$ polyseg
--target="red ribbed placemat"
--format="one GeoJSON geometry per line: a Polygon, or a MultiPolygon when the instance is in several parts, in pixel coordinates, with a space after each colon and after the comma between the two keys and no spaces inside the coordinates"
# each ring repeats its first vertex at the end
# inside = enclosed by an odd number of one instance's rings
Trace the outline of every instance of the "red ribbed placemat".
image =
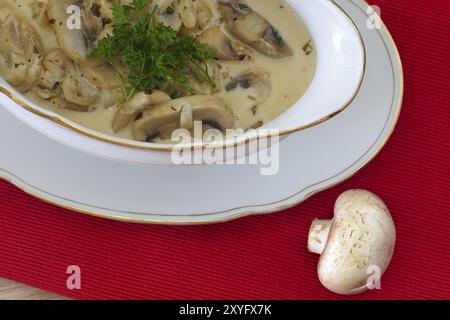
{"type": "Polygon", "coordinates": [[[316,277],[317,256],[306,252],[306,237],[311,220],[318,215],[331,214],[334,201],[339,193],[349,188],[363,188],[375,192],[387,202],[395,220],[398,233],[398,240],[393,261],[382,281],[382,290],[369,292],[357,298],[378,299],[405,298],[450,298],[450,183],[449,168],[450,158],[449,127],[450,81],[450,5],[444,0],[422,1],[399,1],[377,0],[382,16],[397,42],[405,67],[405,96],[403,112],[393,137],[380,155],[352,179],[333,189],[321,193],[295,208],[268,216],[251,217],[216,225],[182,227],[135,225],[98,219],[61,209],[32,198],[8,183],[0,181],[0,276],[12,279],[75,298],[100,298],[261,299],[339,298],[322,288],[316,277]],[[77,291],[66,290],[66,267],[73,264],[80,265],[82,272],[82,289],[77,291]]]}

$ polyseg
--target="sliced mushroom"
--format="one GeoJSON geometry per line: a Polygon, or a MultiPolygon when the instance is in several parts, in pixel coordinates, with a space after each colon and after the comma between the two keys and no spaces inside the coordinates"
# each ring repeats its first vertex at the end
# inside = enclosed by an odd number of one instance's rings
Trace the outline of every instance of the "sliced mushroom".
{"type": "Polygon", "coordinates": [[[197,23],[196,6],[196,2],[191,0],[180,0],[180,17],[182,22],[186,28],[190,29],[195,27],[197,23]]]}
{"type": "Polygon", "coordinates": [[[189,78],[192,88],[196,94],[200,95],[207,95],[220,92],[223,88],[221,74],[221,66],[217,63],[212,60],[207,62],[207,69],[209,76],[213,81],[212,83],[205,81],[204,77],[194,76],[191,75],[189,78]]]}
{"type": "Polygon", "coordinates": [[[35,88],[35,92],[37,96],[45,100],[50,100],[58,97],[58,94],[51,90],[41,87],[37,86],[39,87],[35,88]]]}
{"type": "Polygon", "coordinates": [[[132,99],[121,106],[116,113],[113,119],[112,127],[115,132],[119,131],[124,128],[136,118],[140,112],[142,112],[150,108],[155,105],[165,103],[170,101],[171,97],[163,91],[155,91],[151,94],[147,95],[146,93],[142,92],[137,93],[132,99]]]}
{"type": "Polygon", "coordinates": [[[180,17],[184,26],[188,29],[192,29],[196,27],[203,30],[219,23],[220,18],[215,1],[205,0],[180,0],[180,17]]]}
{"type": "Polygon", "coordinates": [[[188,130],[192,129],[194,121],[193,110],[192,106],[190,105],[183,105],[180,112],[180,128],[186,129],[188,130]]]}
{"type": "Polygon", "coordinates": [[[26,60],[22,55],[12,54],[10,62],[14,66],[11,72],[5,79],[20,92],[26,92],[30,90],[35,86],[39,79],[41,74],[41,57],[36,55],[31,58],[33,59],[26,60]]]}
{"type": "Polygon", "coordinates": [[[153,7],[158,6],[158,17],[159,21],[172,28],[177,31],[179,31],[183,23],[180,17],[180,7],[179,0],[155,0],[152,4],[153,7]]]}
{"type": "Polygon", "coordinates": [[[80,69],[83,75],[89,79],[95,85],[104,89],[116,89],[121,87],[121,83],[116,74],[112,66],[108,64],[103,65],[94,67],[80,66],[80,69]]]}
{"type": "Polygon", "coordinates": [[[65,75],[66,64],[70,63],[60,49],[54,49],[49,52],[43,59],[42,63],[43,69],[39,86],[47,89],[53,91],[60,91],[60,86],[65,75]]]}
{"type": "Polygon", "coordinates": [[[48,19],[46,15],[47,0],[35,0],[37,1],[32,1],[29,5],[31,13],[31,18],[37,22],[40,26],[45,27],[49,27],[48,19]]]}
{"type": "Polygon", "coordinates": [[[121,88],[118,88],[114,89],[104,89],[101,91],[101,95],[99,101],[95,104],[100,107],[109,108],[109,107],[113,107],[117,108],[119,106],[123,104],[124,100],[123,90],[121,88]]]}
{"type": "Polygon", "coordinates": [[[90,7],[85,7],[85,0],[49,0],[47,8],[47,13],[50,21],[55,31],[60,48],[67,57],[81,64],[88,65],[98,65],[103,63],[89,58],[89,53],[96,42],[103,29],[103,25],[101,17],[96,16],[96,11],[92,11],[90,7]],[[69,20],[70,17],[67,12],[68,8],[73,5],[78,6],[81,10],[80,25],[78,29],[76,25],[70,28],[67,23],[74,22],[69,20]]]}
{"type": "Polygon", "coordinates": [[[247,93],[247,96],[254,100],[256,104],[260,104],[265,102],[271,94],[271,78],[270,73],[260,70],[253,70],[251,71],[247,71],[239,75],[232,80],[225,86],[225,90],[228,92],[239,89],[248,90],[252,90],[252,93],[247,93]]]}
{"type": "Polygon", "coordinates": [[[207,29],[216,26],[220,25],[220,15],[218,11],[216,2],[208,0],[181,0],[181,8],[180,17],[182,21],[182,25],[179,31],[179,35],[190,36],[195,36],[207,29]]]}
{"type": "Polygon", "coordinates": [[[195,0],[197,9],[196,13],[197,17],[197,22],[201,30],[206,30],[205,29],[214,25],[218,24],[220,19],[216,3],[215,1],[205,0],[195,0]]]}
{"type": "MultiPolygon", "coordinates": [[[[106,106],[118,102],[117,96],[121,97],[121,94],[114,96],[114,90],[103,90],[106,89],[111,89],[112,86],[105,85],[107,79],[100,85],[99,80],[95,81],[92,79],[100,78],[101,72],[97,70],[103,67],[81,67],[75,64],[70,60],[58,49],[54,49],[45,56],[42,63],[43,69],[40,81],[36,90],[36,94],[40,97],[44,99],[53,101],[56,105],[62,108],[80,112],[87,112],[91,110],[94,105],[102,99],[102,105],[106,106]]],[[[114,74],[108,74],[115,80],[114,74]]],[[[104,77],[109,76],[105,71],[104,77]]]]}
{"type": "Polygon", "coordinates": [[[211,82],[206,80],[205,74],[195,73],[192,72],[186,75],[190,83],[190,88],[188,88],[179,82],[166,82],[161,85],[159,89],[166,92],[173,98],[178,98],[195,94],[196,95],[208,95],[220,92],[223,88],[222,83],[222,75],[220,70],[221,66],[214,60],[207,61],[207,71],[210,79],[214,80],[211,82]]]}
{"type": "Polygon", "coordinates": [[[227,104],[224,100],[216,96],[208,95],[201,95],[197,96],[192,96],[176,99],[166,103],[158,105],[144,112],[141,118],[135,121],[133,128],[133,134],[135,138],[140,141],[146,141],[158,135],[164,127],[175,125],[179,129],[181,122],[185,128],[190,126],[187,120],[192,119],[192,121],[201,121],[212,124],[223,131],[229,129],[234,128],[235,124],[235,119],[233,110],[227,104]],[[184,110],[182,120],[180,119],[182,115],[182,110],[184,110]],[[192,118],[188,115],[192,111],[192,118]]]}
{"type": "Polygon", "coordinates": [[[292,52],[291,48],[287,45],[277,29],[273,26],[263,17],[254,11],[241,0],[231,0],[227,2],[223,1],[218,2],[220,12],[225,20],[225,24],[229,32],[243,42],[265,55],[274,58],[281,58],[291,56],[292,52]]]}
{"type": "MultiPolygon", "coordinates": [[[[103,21],[106,22],[112,21],[113,19],[113,14],[112,7],[114,3],[113,1],[109,0],[100,0],[99,7],[100,5],[99,11],[103,21]]],[[[123,3],[126,1],[121,0],[123,1],[119,1],[122,5],[127,3],[123,3]]]]}
{"type": "Polygon", "coordinates": [[[40,40],[31,25],[14,12],[12,8],[6,5],[0,7],[0,53],[9,66],[9,72],[5,75],[5,79],[18,90],[22,92],[26,92],[33,88],[39,80],[41,73],[41,63],[42,59],[41,54],[42,49],[40,40]]]}
{"type": "Polygon", "coordinates": [[[88,106],[84,106],[77,104],[71,103],[59,96],[55,97],[53,97],[52,96],[51,101],[60,108],[65,109],[72,111],[79,112],[87,112],[91,111],[91,108],[88,106]]]}
{"type": "Polygon", "coordinates": [[[67,104],[61,104],[60,107],[67,108],[76,111],[82,111],[86,112],[91,110],[93,106],[98,100],[100,97],[100,89],[92,83],[89,79],[85,77],[76,65],[72,65],[68,67],[62,83],[62,90],[63,96],[67,104]]]}
{"type": "Polygon", "coordinates": [[[241,60],[245,58],[245,54],[239,52],[234,48],[232,40],[218,27],[213,27],[204,31],[196,40],[209,46],[216,54],[216,58],[220,60],[241,60]]]}

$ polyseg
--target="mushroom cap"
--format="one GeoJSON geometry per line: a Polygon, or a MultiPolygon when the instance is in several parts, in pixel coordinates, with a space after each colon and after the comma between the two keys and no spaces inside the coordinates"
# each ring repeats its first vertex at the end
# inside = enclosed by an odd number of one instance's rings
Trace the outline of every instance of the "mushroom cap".
{"type": "Polygon", "coordinates": [[[175,0],[154,0],[151,5],[153,9],[156,5],[158,8],[158,15],[159,21],[177,31],[179,31],[183,23],[180,16],[180,2],[175,0]]]}
{"type": "Polygon", "coordinates": [[[116,89],[121,88],[121,83],[117,76],[115,71],[112,66],[108,64],[97,66],[93,66],[95,67],[82,65],[81,64],[80,69],[85,77],[86,76],[93,83],[97,86],[102,88],[109,89],[116,89]]]}
{"type": "Polygon", "coordinates": [[[125,102],[117,111],[113,119],[112,126],[113,130],[116,132],[124,128],[130,124],[136,117],[139,113],[148,109],[155,105],[165,103],[170,101],[171,97],[163,91],[155,90],[152,94],[147,94],[144,92],[139,92],[135,94],[133,98],[129,101],[125,102]]]}
{"type": "Polygon", "coordinates": [[[336,293],[345,295],[358,294],[368,289],[367,281],[371,274],[368,268],[372,266],[378,267],[380,271],[380,276],[384,273],[390,262],[394,249],[396,237],[396,233],[393,220],[385,203],[377,196],[370,192],[362,190],[351,190],[342,194],[336,201],[333,221],[326,245],[318,264],[318,273],[320,281],[327,289],[336,293]]]}
{"type": "Polygon", "coordinates": [[[67,71],[62,83],[62,90],[64,98],[68,103],[69,109],[79,111],[90,111],[92,106],[100,97],[100,93],[97,87],[86,77],[84,77],[81,71],[77,65],[73,64],[67,66],[67,71]]]}
{"type": "Polygon", "coordinates": [[[61,50],[57,49],[51,49],[45,56],[42,61],[43,71],[42,70],[41,80],[39,84],[40,86],[52,91],[56,91],[59,89],[64,77],[66,67],[69,63],[69,61],[62,52],[61,50]]]}
{"type": "Polygon", "coordinates": [[[204,30],[209,26],[216,25],[221,18],[217,8],[217,4],[215,1],[205,0],[196,0],[197,14],[197,22],[200,28],[204,30]]]}
{"type": "Polygon", "coordinates": [[[0,54],[6,61],[10,67],[8,74],[5,75],[5,79],[20,92],[26,92],[33,88],[40,78],[41,74],[42,64],[41,66],[42,59],[41,55],[42,51],[42,47],[40,39],[34,29],[26,20],[23,16],[14,11],[14,9],[7,4],[1,4],[0,11],[0,54]]]}
{"type": "Polygon", "coordinates": [[[47,12],[49,19],[53,20],[52,27],[53,25],[60,48],[67,57],[81,64],[92,66],[104,64],[103,62],[91,59],[89,59],[89,53],[99,36],[103,28],[100,18],[93,15],[83,7],[81,13],[82,17],[81,29],[76,29],[70,30],[67,26],[67,21],[68,17],[67,10],[71,5],[77,5],[80,1],[72,0],[49,0],[47,8],[47,12]]]}
{"type": "Polygon", "coordinates": [[[213,95],[196,95],[176,99],[155,106],[150,109],[143,112],[142,117],[134,122],[133,127],[133,134],[135,138],[140,141],[146,141],[148,138],[159,134],[161,129],[166,126],[174,126],[174,128],[180,128],[182,124],[185,128],[187,126],[186,119],[189,118],[195,120],[213,123],[223,131],[234,128],[235,120],[233,109],[221,98],[213,95]],[[192,112],[192,116],[186,117],[186,113],[182,110],[192,112]],[[179,118],[183,115],[183,119],[179,118]]]}
{"type": "Polygon", "coordinates": [[[273,26],[263,17],[254,11],[246,4],[241,0],[222,1],[218,1],[218,8],[224,19],[227,30],[234,36],[243,42],[266,56],[274,58],[282,58],[292,56],[292,49],[287,45],[277,29],[273,26]]]}

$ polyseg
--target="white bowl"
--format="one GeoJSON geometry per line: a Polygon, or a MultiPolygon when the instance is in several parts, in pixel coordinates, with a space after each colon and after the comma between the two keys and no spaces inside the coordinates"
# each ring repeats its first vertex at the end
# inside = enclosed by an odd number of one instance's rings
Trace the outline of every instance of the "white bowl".
{"type": "MultiPolygon", "coordinates": [[[[352,20],[332,0],[288,0],[288,2],[304,21],[312,35],[317,53],[317,70],[311,85],[305,94],[286,112],[271,122],[267,123],[263,128],[284,135],[299,131],[311,127],[327,120],[345,109],[353,100],[361,85],[365,70],[365,49],[360,34],[352,20]]],[[[35,104],[24,97],[2,79],[0,80],[0,103],[18,118],[29,126],[60,143],[84,152],[111,159],[144,164],[172,164],[171,151],[174,145],[146,143],[122,139],[97,132],[83,127],[57,114],[35,104]]],[[[246,134],[218,143],[214,147],[236,148],[236,146],[247,142],[252,138],[252,134],[246,134]]],[[[269,134],[265,131],[258,134],[258,138],[269,134]]]]}

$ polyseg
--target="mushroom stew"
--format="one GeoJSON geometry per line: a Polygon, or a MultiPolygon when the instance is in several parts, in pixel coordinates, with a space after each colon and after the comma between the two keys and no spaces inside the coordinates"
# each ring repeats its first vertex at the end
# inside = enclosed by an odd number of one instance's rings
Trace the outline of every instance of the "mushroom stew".
{"type": "Polygon", "coordinates": [[[315,74],[317,57],[311,36],[301,19],[285,0],[15,0],[0,0],[0,76],[32,101],[80,125],[102,133],[133,140],[155,142],[170,142],[171,133],[178,128],[192,130],[194,120],[202,121],[205,129],[211,127],[223,130],[237,128],[244,130],[261,126],[282,114],[306,92],[315,74]]]}

